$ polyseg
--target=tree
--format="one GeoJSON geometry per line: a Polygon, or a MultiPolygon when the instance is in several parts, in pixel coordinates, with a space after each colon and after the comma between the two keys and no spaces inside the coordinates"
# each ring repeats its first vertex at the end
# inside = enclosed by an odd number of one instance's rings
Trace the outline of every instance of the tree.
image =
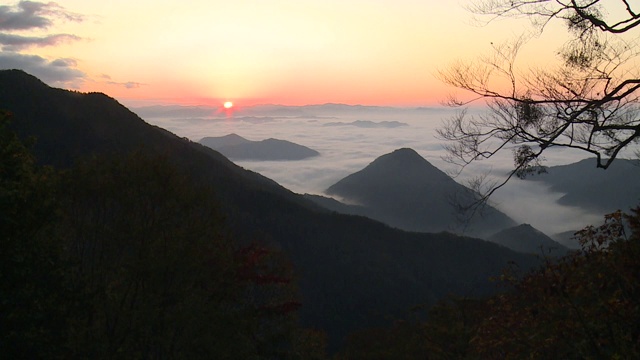
{"type": "Polygon", "coordinates": [[[640,287],[637,281],[640,251],[640,208],[635,208],[631,215],[623,215],[619,212],[605,216],[605,223],[599,227],[590,226],[575,234],[581,241],[583,249],[556,262],[551,262],[519,279],[507,276],[507,282],[512,285],[512,289],[489,300],[489,310],[471,342],[477,354],[484,358],[591,358],[624,359],[638,358],[640,354],[640,287]],[[625,220],[631,232],[631,236],[626,235],[625,220]]]}
{"type": "Polygon", "coordinates": [[[489,158],[501,151],[513,147],[514,167],[504,182],[492,186],[483,195],[483,200],[514,176],[523,177],[530,173],[539,171],[543,153],[550,148],[570,148],[593,154],[596,158],[596,166],[605,169],[626,149],[638,144],[640,137],[640,74],[633,62],[637,57],[639,48],[634,41],[640,29],[640,5],[624,0],[489,0],[476,3],[469,10],[492,19],[507,17],[528,17],[537,31],[542,32],[550,22],[564,21],[571,39],[558,51],[562,65],[555,69],[533,69],[520,74],[516,62],[519,51],[526,42],[524,36],[509,44],[494,45],[495,54],[470,63],[459,63],[439,73],[443,81],[475,96],[472,100],[466,102],[452,96],[448,104],[461,108],[475,101],[486,100],[489,109],[485,114],[473,116],[465,109],[447,121],[438,132],[439,137],[448,141],[448,160],[463,167],[475,161],[489,158]],[[509,85],[502,87],[494,85],[502,82],[509,85]]]}
{"type": "Polygon", "coordinates": [[[62,176],[59,198],[61,215],[55,235],[65,244],[66,254],[74,266],[67,276],[79,295],[82,310],[70,316],[68,342],[72,357],[105,358],[272,358],[285,359],[306,358],[309,353],[317,354],[323,345],[314,343],[312,334],[299,338],[296,315],[299,305],[292,268],[282,254],[264,246],[255,245],[241,246],[234,241],[224,223],[214,188],[208,183],[185,174],[167,158],[138,151],[125,156],[102,156],[80,162],[62,176]]]}
{"type": "Polygon", "coordinates": [[[366,329],[350,335],[344,350],[339,354],[338,359],[515,359],[635,359],[640,357],[640,285],[637,280],[640,269],[640,206],[627,215],[618,212],[606,215],[604,224],[585,228],[576,234],[583,248],[561,259],[550,259],[533,271],[521,274],[515,265],[504,272],[498,283],[504,286],[501,292],[487,299],[458,299],[442,300],[429,310],[427,319],[418,323],[398,322],[391,327],[366,329]]]}
{"type": "Polygon", "coordinates": [[[65,358],[64,339],[66,335],[65,323],[65,312],[69,306],[69,296],[64,279],[66,264],[61,258],[62,249],[56,239],[50,236],[50,231],[55,219],[55,201],[54,190],[56,182],[52,169],[37,167],[28,147],[8,127],[11,115],[0,110],[0,295],[0,352],[4,357],[18,359],[41,358],[65,358]]]}

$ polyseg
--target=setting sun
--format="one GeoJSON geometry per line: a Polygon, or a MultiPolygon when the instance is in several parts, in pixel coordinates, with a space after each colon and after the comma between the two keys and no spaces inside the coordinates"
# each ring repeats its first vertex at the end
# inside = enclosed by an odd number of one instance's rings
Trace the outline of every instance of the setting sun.
{"type": "Polygon", "coordinates": [[[223,104],[223,105],[225,109],[229,109],[233,107],[233,103],[229,101],[228,101],[223,104]]]}

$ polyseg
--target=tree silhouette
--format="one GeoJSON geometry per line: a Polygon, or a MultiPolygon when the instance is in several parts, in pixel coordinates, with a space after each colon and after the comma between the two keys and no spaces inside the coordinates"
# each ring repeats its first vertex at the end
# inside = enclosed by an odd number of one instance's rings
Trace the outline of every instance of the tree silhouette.
{"type": "Polygon", "coordinates": [[[549,148],[573,148],[596,156],[596,166],[605,169],[627,148],[637,143],[640,136],[640,77],[634,63],[640,50],[635,42],[640,24],[640,6],[627,1],[581,0],[554,1],[548,0],[478,1],[469,9],[473,12],[493,19],[508,17],[525,17],[530,19],[535,30],[542,32],[549,23],[559,21],[565,22],[570,39],[558,52],[562,62],[556,69],[532,69],[522,74],[517,71],[517,59],[519,51],[526,42],[524,36],[508,44],[493,45],[495,53],[471,63],[458,63],[439,73],[443,81],[475,96],[470,102],[453,97],[448,101],[451,106],[462,107],[474,101],[485,100],[489,110],[481,115],[472,116],[464,109],[448,120],[438,132],[440,138],[451,141],[447,146],[448,160],[463,167],[475,161],[488,158],[513,146],[514,168],[501,184],[492,184],[484,194],[483,200],[514,176],[523,177],[532,172],[539,171],[543,153],[549,148]],[[502,88],[492,85],[503,81],[508,85],[502,88]]]}
{"type": "Polygon", "coordinates": [[[62,205],[57,235],[62,239],[75,266],[69,277],[81,294],[83,309],[72,317],[71,326],[74,331],[69,338],[70,348],[75,356],[95,358],[131,357],[154,358],[249,358],[277,353],[279,358],[288,358],[296,332],[295,313],[299,306],[291,268],[269,248],[238,247],[226,230],[212,186],[195,180],[183,173],[166,158],[136,152],[127,156],[100,157],[84,161],[65,173],[60,198],[62,205]]]}
{"type": "Polygon", "coordinates": [[[60,244],[50,234],[55,218],[55,202],[54,189],[57,178],[51,169],[37,167],[30,151],[8,127],[11,115],[4,111],[0,111],[0,295],[0,351],[3,357],[18,359],[64,357],[64,342],[67,332],[65,326],[65,312],[72,303],[64,278],[65,268],[60,244]]]}

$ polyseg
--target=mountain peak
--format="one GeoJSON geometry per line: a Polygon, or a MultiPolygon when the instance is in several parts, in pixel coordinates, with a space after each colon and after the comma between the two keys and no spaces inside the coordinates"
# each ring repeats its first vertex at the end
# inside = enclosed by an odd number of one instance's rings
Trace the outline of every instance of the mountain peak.
{"type": "Polygon", "coordinates": [[[47,88],[48,86],[38,78],[19,69],[11,69],[7,70],[0,70],[0,79],[4,82],[10,82],[14,86],[23,86],[36,87],[47,88]]]}
{"type": "MultiPolygon", "coordinates": [[[[394,226],[411,231],[454,231],[460,227],[455,209],[451,203],[453,197],[466,204],[475,200],[470,190],[459,184],[446,174],[431,164],[414,150],[409,148],[401,148],[377,158],[365,168],[342,179],[327,189],[325,193],[329,195],[336,195],[349,202],[363,206],[367,211],[368,216],[394,226]]],[[[493,233],[496,229],[514,225],[512,219],[492,208],[486,208],[486,217],[471,226],[477,234],[493,233]]]]}
{"type": "Polygon", "coordinates": [[[406,178],[418,183],[446,182],[453,181],[450,177],[430,163],[413,149],[409,148],[401,148],[379,157],[362,170],[356,174],[360,173],[364,176],[375,179],[376,178],[399,179],[406,178]]]}

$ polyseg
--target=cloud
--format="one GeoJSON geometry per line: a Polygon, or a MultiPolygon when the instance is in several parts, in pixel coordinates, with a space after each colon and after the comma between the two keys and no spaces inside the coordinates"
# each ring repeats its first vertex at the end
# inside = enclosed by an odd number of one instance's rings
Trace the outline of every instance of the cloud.
{"type": "MultiPolygon", "coordinates": [[[[237,161],[240,166],[262,174],[298,193],[322,194],[325,189],[341,179],[365,167],[378,157],[399,148],[408,147],[415,149],[432,164],[447,173],[457,169],[441,159],[444,154],[443,142],[434,136],[434,130],[439,127],[442,120],[454,115],[456,111],[447,108],[424,111],[411,111],[399,108],[396,112],[359,109],[348,114],[327,111],[323,114],[334,118],[315,119],[311,113],[308,117],[276,117],[274,121],[259,123],[252,120],[269,118],[273,113],[273,107],[261,112],[259,108],[246,109],[255,117],[212,118],[205,114],[213,108],[198,107],[164,106],[140,108],[146,113],[156,116],[142,117],[149,122],[196,141],[206,136],[222,136],[232,133],[254,140],[272,138],[283,139],[308,146],[320,152],[320,156],[293,163],[279,162],[237,161]],[[341,122],[347,125],[363,117],[377,123],[398,119],[410,125],[396,128],[391,131],[366,131],[356,126],[324,127],[328,122],[341,122]],[[180,115],[188,113],[193,116],[192,121],[184,121],[180,115]]],[[[594,214],[577,208],[559,205],[556,201],[562,194],[552,193],[542,184],[514,179],[494,194],[492,202],[519,222],[525,222],[550,235],[563,231],[579,229],[590,223],[600,223],[601,214],[594,214]]],[[[491,178],[501,179],[508,170],[512,169],[513,161],[511,152],[505,151],[487,160],[466,168],[455,180],[463,184],[473,176],[485,174],[492,169],[491,178]]],[[[549,166],[574,162],[581,159],[578,154],[561,149],[551,149],[546,154],[549,166]]]]}
{"type": "Polygon", "coordinates": [[[42,57],[35,55],[28,55],[11,52],[0,52],[0,69],[21,69],[39,78],[47,83],[59,84],[64,83],[73,86],[77,86],[82,82],[86,75],[81,71],[75,68],[77,62],[72,59],[61,58],[50,61],[42,57]]]}
{"type": "Polygon", "coordinates": [[[71,58],[48,59],[34,54],[22,53],[26,49],[37,47],[55,46],[63,43],[81,40],[79,36],[71,34],[62,34],[24,35],[14,33],[26,30],[46,30],[55,24],[58,20],[79,22],[84,20],[83,16],[69,11],[54,2],[21,1],[14,5],[0,5],[0,69],[21,69],[39,78],[50,85],[77,88],[86,79],[86,74],[77,68],[77,61],[71,58]]]}
{"type": "Polygon", "coordinates": [[[62,19],[62,20],[79,22],[84,19],[82,15],[70,12],[66,10],[55,2],[50,2],[46,3],[31,1],[20,1],[15,6],[0,5],[0,30],[10,31],[36,29],[45,29],[49,27],[53,24],[53,19],[62,19]]]}
{"type": "Polygon", "coordinates": [[[143,85],[147,85],[142,83],[129,81],[130,82],[122,82],[108,81],[107,83],[111,85],[121,86],[127,89],[133,89],[141,87],[143,85]]]}
{"type": "Polygon", "coordinates": [[[81,38],[75,35],[67,34],[60,34],[50,35],[42,37],[26,36],[4,33],[0,33],[0,45],[4,51],[16,51],[31,47],[37,47],[54,46],[62,43],[80,40],[81,38]]]}
{"type": "Polygon", "coordinates": [[[393,128],[405,126],[409,125],[406,123],[395,121],[383,121],[377,122],[365,120],[357,120],[352,122],[332,122],[324,124],[323,126],[353,126],[361,128],[393,128]]]}

